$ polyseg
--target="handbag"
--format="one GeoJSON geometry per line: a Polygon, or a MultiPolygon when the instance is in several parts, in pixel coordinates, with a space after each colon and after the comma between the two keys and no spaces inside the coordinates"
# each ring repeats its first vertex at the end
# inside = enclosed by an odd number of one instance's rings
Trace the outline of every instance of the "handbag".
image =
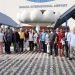
{"type": "Polygon", "coordinates": [[[62,45],[65,45],[65,42],[62,38],[61,41],[62,45]]]}

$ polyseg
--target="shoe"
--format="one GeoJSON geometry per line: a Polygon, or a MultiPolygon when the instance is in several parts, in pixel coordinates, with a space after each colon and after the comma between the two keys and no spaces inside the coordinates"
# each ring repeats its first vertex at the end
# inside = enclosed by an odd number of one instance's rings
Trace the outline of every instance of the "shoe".
{"type": "Polygon", "coordinates": [[[72,60],[71,56],[70,58],[69,56],[69,60],[72,60]]]}

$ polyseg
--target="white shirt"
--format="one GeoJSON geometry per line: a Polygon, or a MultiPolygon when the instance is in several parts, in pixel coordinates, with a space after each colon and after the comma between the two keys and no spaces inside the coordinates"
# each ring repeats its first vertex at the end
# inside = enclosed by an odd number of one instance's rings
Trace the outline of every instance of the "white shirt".
{"type": "Polygon", "coordinates": [[[70,34],[70,45],[74,47],[75,47],[75,34],[71,33],[70,34]]]}
{"type": "Polygon", "coordinates": [[[67,41],[70,42],[71,34],[71,32],[66,32],[65,35],[66,38],[67,36],[67,41]]]}
{"type": "Polygon", "coordinates": [[[33,41],[33,33],[29,32],[29,41],[33,41]]]}
{"type": "Polygon", "coordinates": [[[48,44],[49,42],[49,34],[47,33],[45,37],[45,44],[48,44]]]}
{"type": "Polygon", "coordinates": [[[37,43],[37,38],[38,36],[36,32],[34,35],[34,43],[37,43]]]}
{"type": "Polygon", "coordinates": [[[3,38],[4,34],[0,32],[0,42],[3,42],[3,38]]]}

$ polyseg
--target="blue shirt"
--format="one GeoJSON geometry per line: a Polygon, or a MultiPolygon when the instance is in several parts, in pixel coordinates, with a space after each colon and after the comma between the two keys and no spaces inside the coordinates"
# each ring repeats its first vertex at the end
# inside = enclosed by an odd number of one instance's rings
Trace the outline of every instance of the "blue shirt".
{"type": "Polygon", "coordinates": [[[40,41],[45,41],[46,32],[45,34],[45,32],[41,32],[40,35],[40,41]]]}

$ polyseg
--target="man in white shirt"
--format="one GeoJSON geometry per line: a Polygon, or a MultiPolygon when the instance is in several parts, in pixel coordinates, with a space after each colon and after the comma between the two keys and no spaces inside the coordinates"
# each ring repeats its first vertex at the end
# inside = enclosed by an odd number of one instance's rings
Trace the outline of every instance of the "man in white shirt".
{"type": "Polygon", "coordinates": [[[74,52],[75,52],[75,26],[70,34],[69,40],[70,46],[70,60],[72,60],[74,52]]]}
{"type": "Polygon", "coordinates": [[[70,42],[69,44],[70,38],[70,30],[68,29],[65,33],[65,47],[66,53],[66,57],[69,57],[69,53],[70,49],[69,51],[70,46],[69,48],[70,42]]]}
{"type": "Polygon", "coordinates": [[[32,29],[30,29],[29,36],[29,43],[30,51],[32,51],[34,47],[33,38],[33,33],[32,29]]]}

